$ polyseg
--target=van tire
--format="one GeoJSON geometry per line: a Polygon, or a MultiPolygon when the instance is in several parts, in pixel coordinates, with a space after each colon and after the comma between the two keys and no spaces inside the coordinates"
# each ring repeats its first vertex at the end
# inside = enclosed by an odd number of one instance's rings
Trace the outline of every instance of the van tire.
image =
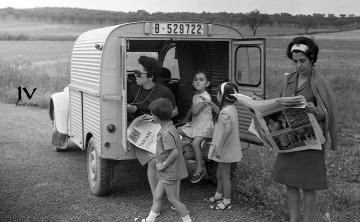
{"type": "Polygon", "coordinates": [[[91,138],[88,143],[87,152],[87,169],[88,179],[90,190],[94,195],[99,196],[103,196],[107,195],[110,189],[112,180],[113,170],[113,165],[111,160],[105,159],[100,157],[96,148],[95,143],[95,139],[91,138]]]}

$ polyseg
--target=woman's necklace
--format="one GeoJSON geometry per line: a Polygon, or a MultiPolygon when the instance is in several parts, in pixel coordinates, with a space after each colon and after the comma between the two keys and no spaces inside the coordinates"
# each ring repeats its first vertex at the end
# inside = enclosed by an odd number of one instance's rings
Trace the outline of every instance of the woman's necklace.
{"type": "Polygon", "coordinates": [[[140,93],[140,90],[144,87],[140,86],[139,88],[135,97],[135,98],[132,103],[129,104],[134,105],[138,105],[143,103],[150,97],[154,90],[156,86],[157,85],[154,85],[151,90],[147,97],[146,97],[143,101],[135,103],[135,102],[138,97],[140,93]]]}

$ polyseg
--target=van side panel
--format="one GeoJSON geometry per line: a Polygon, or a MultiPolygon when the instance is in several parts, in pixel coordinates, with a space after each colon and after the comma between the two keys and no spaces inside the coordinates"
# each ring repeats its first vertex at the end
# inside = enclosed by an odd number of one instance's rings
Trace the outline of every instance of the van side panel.
{"type": "Polygon", "coordinates": [[[84,149],[83,145],[82,130],[82,108],[81,93],[78,91],[70,89],[69,91],[70,99],[70,121],[69,130],[70,139],[78,146],[83,149],[84,149]]]}
{"type": "Polygon", "coordinates": [[[95,137],[96,148],[100,149],[101,140],[100,139],[100,72],[101,66],[102,48],[107,37],[112,30],[118,26],[111,26],[109,27],[93,30],[81,34],[76,41],[73,47],[71,62],[70,89],[70,134],[74,142],[83,149],[86,149],[85,144],[86,143],[85,139],[87,134],[90,133],[95,137]]]}
{"type": "Polygon", "coordinates": [[[255,135],[250,132],[249,131],[248,129],[250,125],[252,117],[251,116],[249,112],[245,107],[246,106],[241,105],[238,103],[236,103],[237,110],[238,110],[239,130],[239,134],[242,141],[247,142],[248,142],[259,145],[263,143],[255,136],[255,135]]]}
{"type": "Polygon", "coordinates": [[[83,98],[83,107],[84,129],[84,138],[86,138],[87,133],[91,133],[95,139],[96,148],[99,149],[99,154],[100,152],[101,145],[100,132],[100,97],[94,96],[84,93],[83,98]]]}

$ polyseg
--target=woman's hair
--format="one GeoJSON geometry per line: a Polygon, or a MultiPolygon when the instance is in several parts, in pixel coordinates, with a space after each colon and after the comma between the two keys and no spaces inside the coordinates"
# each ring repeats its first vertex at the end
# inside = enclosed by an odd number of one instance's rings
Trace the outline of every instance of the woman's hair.
{"type": "MultiPolygon", "coordinates": [[[[236,84],[229,82],[224,82],[226,83],[219,84],[217,88],[217,92],[220,93],[220,94],[222,98],[220,105],[220,111],[223,107],[225,102],[232,104],[238,100],[231,94],[235,94],[238,93],[238,88],[236,84]]],[[[218,115],[217,114],[216,120],[218,119],[218,115]]]]}
{"type": "Polygon", "coordinates": [[[295,37],[289,44],[287,48],[287,52],[286,53],[288,58],[291,59],[292,59],[292,53],[295,52],[301,52],[305,54],[307,58],[311,61],[312,65],[313,65],[316,63],[318,55],[319,49],[318,45],[315,43],[313,39],[302,36],[298,36],[300,37],[295,37]],[[305,50],[302,49],[301,45],[305,45],[305,48],[307,45],[307,49],[305,50]],[[293,50],[293,47],[294,45],[298,45],[299,46],[296,50],[295,46],[293,50]]]}
{"type": "Polygon", "coordinates": [[[152,114],[157,117],[162,121],[170,120],[172,113],[174,107],[173,106],[172,102],[167,98],[159,98],[154,100],[150,103],[149,108],[152,114]]]}
{"type": "Polygon", "coordinates": [[[158,60],[152,57],[144,56],[140,56],[138,60],[139,64],[141,64],[144,68],[144,69],[147,73],[147,77],[149,78],[153,77],[153,82],[155,82],[157,77],[158,77],[159,73],[161,70],[161,68],[158,62],[158,60]]]}

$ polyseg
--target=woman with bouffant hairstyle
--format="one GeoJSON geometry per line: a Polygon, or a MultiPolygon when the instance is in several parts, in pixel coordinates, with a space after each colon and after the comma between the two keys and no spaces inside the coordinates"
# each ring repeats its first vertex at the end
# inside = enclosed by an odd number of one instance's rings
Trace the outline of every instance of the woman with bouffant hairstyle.
{"type": "MultiPolygon", "coordinates": [[[[280,96],[284,97],[301,95],[304,96],[307,102],[307,111],[313,113],[323,131],[326,140],[331,143],[331,149],[335,150],[337,146],[338,135],[337,137],[338,121],[337,106],[334,94],[330,85],[326,79],[316,71],[314,67],[318,57],[319,48],[313,39],[301,36],[295,38],[288,44],[287,51],[287,57],[292,60],[296,71],[286,76],[286,80],[280,96]]],[[[287,187],[287,198],[291,222],[298,222],[300,218],[300,209],[301,197],[300,193],[302,190],[303,196],[304,209],[303,222],[310,222],[314,221],[316,209],[317,190],[327,189],[327,179],[325,161],[325,146],[323,143],[322,150],[313,150],[311,149],[286,153],[278,153],[272,174],[275,181],[287,187]]]]}

